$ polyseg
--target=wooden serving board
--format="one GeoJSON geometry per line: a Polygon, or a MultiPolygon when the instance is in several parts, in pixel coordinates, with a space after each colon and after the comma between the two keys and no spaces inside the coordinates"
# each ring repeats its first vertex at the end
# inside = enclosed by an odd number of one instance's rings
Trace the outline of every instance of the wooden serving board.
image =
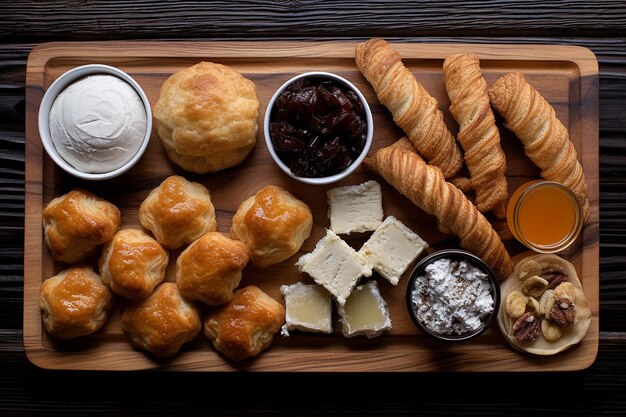
{"type": "MultiPolygon", "coordinates": [[[[326,192],[332,186],[308,186],[290,179],[273,164],[263,139],[262,121],[269,98],[284,81],[299,73],[313,70],[332,71],[352,81],[366,95],[374,115],[374,141],[370,154],[403,136],[379,101],[354,64],[354,43],[222,42],[103,42],[95,43],[50,43],[34,48],[28,60],[26,102],[26,189],[24,311],[24,342],[27,355],[34,364],[44,368],[94,370],[128,370],[151,369],[186,371],[404,371],[556,371],[584,369],[594,362],[598,347],[599,278],[598,185],[598,67],[594,54],[582,47],[518,45],[393,44],[401,53],[405,64],[438,102],[453,133],[459,129],[447,110],[449,104],[442,79],[442,59],[453,53],[469,52],[479,54],[484,75],[489,85],[506,72],[519,69],[554,107],[559,118],[569,129],[586,174],[592,213],[578,241],[563,255],[575,265],[582,282],[593,316],[589,331],[581,344],[552,357],[539,357],[515,351],[508,344],[495,324],[479,338],[458,345],[434,341],[414,328],[404,303],[408,271],[396,288],[375,274],[390,309],[394,329],[377,338],[343,338],[336,324],[334,334],[326,335],[295,332],[289,337],[276,336],[270,348],[254,358],[236,364],[219,355],[203,335],[183,347],[176,357],[162,361],[132,347],[120,326],[120,316],[126,301],[118,299],[110,319],[98,333],[69,341],[57,341],[43,330],[38,301],[40,283],[67,266],[53,261],[42,237],[42,209],[51,199],[76,187],[84,188],[116,204],[122,210],[122,227],[140,228],[137,209],[148,193],[169,175],[178,174],[207,185],[217,212],[219,232],[229,233],[232,216],[241,202],[267,184],[278,184],[308,203],[314,215],[314,230],[297,255],[284,262],[266,269],[246,267],[241,285],[256,284],[282,303],[279,286],[303,280],[312,283],[311,278],[298,272],[294,264],[301,254],[311,251],[328,226],[326,192]],[[43,151],[37,128],[37,111],[45,90],[59,75],[76,66],[93,63],[113,65],[129,73],[143,87],[152,105],[158,100],[160,85],[174,72],[204,60],[230,65],[255,82],[260,100],[259,129],[256,148],[241,165],[215,174],[191,175],[170,164],[155,133],[142,160],[129,172],[115,179],[96,183],[79,180],[62,172],[43,151]]],[[[456,238],[438,232],[434,218],[419,210],[384,181],[362,168],[335,186],[357,184],[372,178],[382,183],[384,215],[394,215],[431,244],[427,252],[459,245],[456,238]]],[[[538,170],[524,154],[520,142],[500,123],[510,193],[524,182],[538,177],[538,170]]],[[[504,242],[512,256],[525,250],[510,238],[504,242]]],[[[368,236],[347,236],[348,243],[358,249],[368,236]]],[[[173,251],[166,279],[173,280],[175,259],[180,251],[173,251]]]]}

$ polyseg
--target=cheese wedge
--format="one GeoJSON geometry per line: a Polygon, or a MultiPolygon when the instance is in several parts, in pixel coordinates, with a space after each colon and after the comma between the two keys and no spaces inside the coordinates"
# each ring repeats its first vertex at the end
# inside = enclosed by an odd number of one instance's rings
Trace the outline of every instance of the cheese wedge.
{"type": "Polygon", "coordinates": [[[305,272],[313,278],[316,283],[323,286],[336,298],[340,305],[345,304],[347,298],[358,281],[363,276],[371,277],[372,269],[363,255],[358,253],[332,231],[327,229],[326,235],[318,241],[313,251],[300,257],[296,264],[301,272],[305,272]]]}
{"type": "Polygon", "coordinates": [[[419,236],[393,216],[388,216],[365,243],[359,251],[367,260],[374,270],[394,285],[397,285],[400,279],[408,267],[429,245],[419,236]]]}
{"type": "Polygon", "coordinates": [[[327,191],[328,209],[328,216],[330,219],[330,229],[337,234],[349,234],[355,232],[362,232],[373,231],[381,224],[383,217],[381,185],[378,182],[371,180],[364,183],[357,185],[334,188],[327,191]]]}
{"type": "Polygon", "coordinates": [[[342,327],[342,332],[345,337],[352,337],[362,335],[372,338],[380,335],[384,331],[391,329],[392,325],[388,308],[386,303],[380,294],[376,281],[372,280],[365,284],[356,287],[344,305],[338,305],[337,309],[342,327]]]}
{"type": "Polygon", "coordinates": [[[286,321],[282,328],[281,334],[289,336],[289,330],[298,330],[306,332],[332,333],[332,312],[331,295],[322,287],[316,284],[308,285],[301,282],[298,282],[292,285],[284,285],[279,288],[284,297],[286,309],[286,321]]]}

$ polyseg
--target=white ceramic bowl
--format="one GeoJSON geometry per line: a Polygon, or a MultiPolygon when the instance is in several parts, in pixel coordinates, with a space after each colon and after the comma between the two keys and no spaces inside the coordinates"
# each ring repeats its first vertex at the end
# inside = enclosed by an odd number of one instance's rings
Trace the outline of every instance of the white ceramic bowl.
{"type": "Polygon", "coordinates": [[[332,73],[317,71],[315,72],[309,72],[298,75],[285,82],[274,94],[270,100],[267,107],[264,119],[264,136],[267,147],[274,161],[280,168],[284,172],[291,177],[304,183],[320,185],[329,184],[339,181],[345,178],[358,168],[367,155],[371,146],[373,139],[373,132],[374,128],[372,114],[369,106],[364,96],[351,82],[340,76],[332,73]],[[362,104],[365,112],[367,128],[367,132],[365,145],[360,155],[352,164],[342,171],[331,176],[311,178],[312,177],[301,177],[293,174],[290,169],[278,156],[271,141],[270,128],[269,129],[271,115],[276,101],[279,96],[287,87],[300,78],[326,78],[334,80],[355,92],[362,104]]]}
{"type": "Polygon", "coordinates": [[[152,114],[149,102],[141,86],[128,74],[117,68],[99,64],[90,64],[71,69],[63,74],[52,83],[45,93],[40,106],[38,116],[38,127],[41,140],[45,150],[52,160],[62,169],[72,175],[86,180],[103,180],[112,178],[120,175],[132,168],[142,156],[148,146],[152,128],[152,114]],[[86,76],[101,74],[116,76],[134,88],[141,99],[146,113],[147,120],[146,131],[140,147],[134,156],[125,164],[114,170],[102,173],[88,173],[78,170],[61,157],[51,139],[49,124],[49,114],[56,97],[70,84],[86,76]]]}

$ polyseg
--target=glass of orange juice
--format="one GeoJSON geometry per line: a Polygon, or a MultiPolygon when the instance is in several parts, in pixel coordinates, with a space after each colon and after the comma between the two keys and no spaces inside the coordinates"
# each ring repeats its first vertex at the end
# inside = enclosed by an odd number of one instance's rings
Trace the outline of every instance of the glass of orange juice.
{"type": "Polygon", "coordinates": [[[522,243],[530,249],[539,253],[554,253],[562,251],[572,244],[581,232],[583,220],[581,206],[574,193],[567,187],[557,182],[541,180],[536,180],[525,183],[512,194],[507,209],[507,220],[509,228],[518,241],[522,243]]]}

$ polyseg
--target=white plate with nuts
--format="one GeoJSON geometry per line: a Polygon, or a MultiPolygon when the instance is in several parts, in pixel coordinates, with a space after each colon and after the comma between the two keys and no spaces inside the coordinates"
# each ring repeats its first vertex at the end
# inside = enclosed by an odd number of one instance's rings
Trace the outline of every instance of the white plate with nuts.
{"type": "Polygon", "coordinates": [[[551,355],[562,351],[580,342],[587,332],[591,321],[591,312],[584,294],[583,288],[573,265],[557,255],[535,255],[524,258],[517,263],[512,275],[501,283],[501,303],[498,314],[498,323],[504,336],[515,349],[539,355],[551,355]]]}

